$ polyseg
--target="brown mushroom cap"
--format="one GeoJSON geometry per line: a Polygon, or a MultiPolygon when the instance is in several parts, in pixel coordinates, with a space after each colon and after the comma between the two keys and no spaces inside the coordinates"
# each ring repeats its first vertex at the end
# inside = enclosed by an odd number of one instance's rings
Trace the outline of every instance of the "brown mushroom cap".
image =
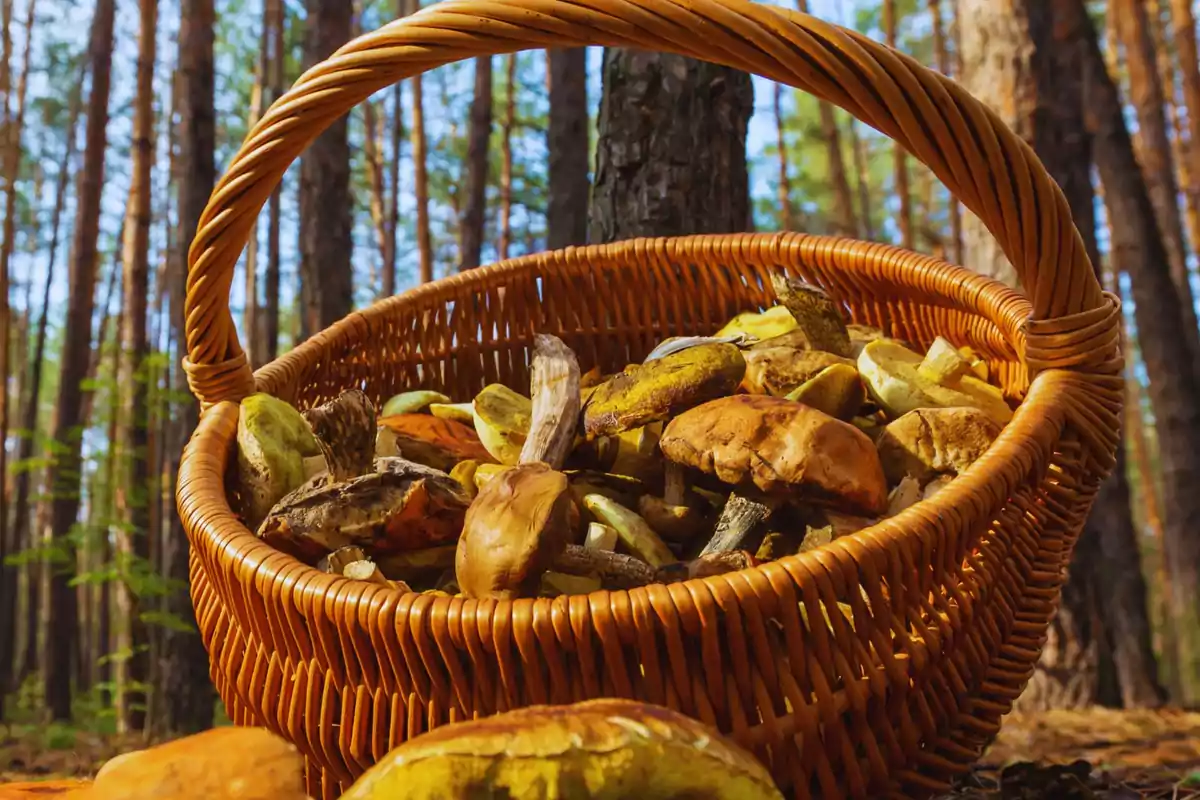
{"type": "Polygon", "coordinates": [[[709,402],[677,416],[666,428],[659,445],[668,460],[711,474],[732,486],[752,484],[767,494],[794,496],[825,505],[876,514],[886,510],[888,489],[878,454],[870,439],[858,429],[802,404],[780,398],[757,395],[734,395],[709,402]]]}
{"type": "Polygon", "coordinates": [[[456,555],[455,574],[460,588],[467,597],[504,599],[537,596],[542,574],[565,548],[571,536],[573,503],[568,477],[542,463],[532,463],[506,469],[483,486],[467,511],[456,555]]]}

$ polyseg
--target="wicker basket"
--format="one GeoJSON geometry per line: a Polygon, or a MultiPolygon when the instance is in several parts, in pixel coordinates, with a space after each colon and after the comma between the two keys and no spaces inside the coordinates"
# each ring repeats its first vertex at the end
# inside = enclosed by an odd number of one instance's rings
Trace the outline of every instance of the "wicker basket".
{"type": "Polygon", "coordinates": [[[206,411],[181,460],[177,501],[190,538],[192,593],[214,680],[234,722],[265,725],[297,743],[308,760],[310,793],[331,799],[392,746],[438,725],[521,706],[617,695],[667,705],[713,724],[759,755],[794,797],[921,796],[943,787],[975,759],[1030,676],[1059,597],[1064,569],[1098,486],[1113,466],[1122,398],[1118,305],[1098,285],[1063,196],[1028,147],[955,83],[862,36],[798,13],[737,0],[455,0],[437,4],[353,42],[307,73],[256,125],[214,193],[191,251],[186,303],[188,379],[206,411]],[[576,351],[584,368],[620,369],[667,336],[711,332],[737,312],[770,303],[765,273],[781,266],[835,293],[857,320],[927,345],[937,333],[984,353],[1007,393],[1024,402],[986,456],[935,498],[828,547],[742,572],[682,584],[552,599],[482,602],[408,594],[325,575],[258,542],[231,512],[225,489],[241,398],[257,388],[308,407],[360,386],[376,401],[418,385],[466,398],[491,381],[526,388],[532,333],[554,332],[576,351]],[[714,60],[810,91],[901,142],[990,227],[1019,273],[1030,299],[944,262],[886,246],[797,234],[711,236],[626,242],[534,255],[437,281],[354,314],[251,376],[227,304],[234,266],[260,209],[293,159],[328,125],[372,93],[396,81],[455,60],[530,47],[624,44],[714,60]],[[820,611],[841,601],[853,607],[853,627],[820,611]]]}

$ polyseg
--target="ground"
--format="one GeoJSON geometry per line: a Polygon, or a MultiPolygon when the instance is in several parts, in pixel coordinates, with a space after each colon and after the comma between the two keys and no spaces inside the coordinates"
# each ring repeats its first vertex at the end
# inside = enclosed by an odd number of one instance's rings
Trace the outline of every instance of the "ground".
{"type": "MultiPolygon", "coordinates": [[[[1008,716],[1002,733],[967,781],[946,797],[958,800],[1053,800],[1200,800],[1200,714],[1171,711],[1120,711],[1096,710],[1008,716]]],[[[134,740],[73,730],[65,727],[0,726],[0,783],[90,776],[108,757],[140,746],[134,740]]]]}

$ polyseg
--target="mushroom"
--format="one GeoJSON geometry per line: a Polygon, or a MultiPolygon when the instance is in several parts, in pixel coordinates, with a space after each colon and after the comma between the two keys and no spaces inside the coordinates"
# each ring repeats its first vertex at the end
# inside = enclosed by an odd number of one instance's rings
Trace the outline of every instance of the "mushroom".
{"type": "Polygon", "coordinates": [[[713,534],[700,553],[701,557],[719,553],[736,550],[764,523],[768,520],[780,504],[767,498],[756,498],[735,491],[730,494],[718,520],[713,534]]]}
{"type": "Polygon", "coordinates": [[[332,401],[308,410],[303,413],[321,448],[332,480],[336,482],[348,480],[370,471],[375,456],[376,430],[374,405],[361,390],[352,390],[343,393],[332,401]]]}
{"type": "Polygon", "coordinates": [[[618,532],[610,526],[597,522],[590,522],[585,538],[584,548],[609,551],[615,550],[619,536],[618,532]]]}
{"type": "Polygon", "coordinates": [[[398,394],[390,398],[383,406],[380,416],[387,417],[401,414],[416,413],[428,410],[432,404],[450,404],[450,398],[439,392],[428,390],[416,390],[398,394]]]}
{"type": "Polygon", "coordinates": [[[603,436],[609,436],[654,422],[665,420],[682,411],[709,400],[733,392],[744,376],[746,365],[740,350],[732,344],[712,344],[694,347],[642,365],[634,365],[597,387],[591,395],[584,410],[583,421],[584,432],[588,440],[603,436]]]}
{"type": "Polygon", "coordinates": [[[787,399],[802,403],[843,421],[849,421],[858,413],[866,399],[866,392],[857,369],[853,365],[837,363],[825,368],[786,396],[787,399]]]}
{"type": "Polygon", "coordinates": [[[577,501],[581,506],[587,494],[597,494],[602,495],[626,507],[636,506],[639,497],[646,493],[647,487],[642,481],[622,474],[606,473],[588,470],[566,470],[565,472],[571,483],[571,487],[577,501]]]}
{"type": "Polygon", "coordinates": [[[472,429],[460,423],[421,413],[414,413],[381,418],[377,423],[391,437],[399,456],[444,472],[451,470],[459,462],[465,460],[492,462],[493,458],[472,429]]]}
{"type": "Polygon", "coordinates": [[[854,368],[854,361],[828,352],[809,349],[805,346],[768,340],[752,347],[744,353],[746,367],[741,386],[747,393],[783,397],[812,379],[829,367],[839,365],[854,368]]]}
{"type": "Polygon", "coordinates": [[[1012,412],[1000,390],[972,375],[966,375],[947,383],[939,383],[929,379],[919,370],[924,361],[923,357],[893,342],[877,341],[866,345],[858,359],[858,369],[866,383],[871,396],[892,418],[898,418],[911,411],[927,408],[972,407],[983,411],[997,424],[1004,425],[1012,418],[1012,412]]]}
{"type": "Polygon", "coordinates": [[[888,425],[880,437],[877,444],[885,475],[893,485],[910,476],[923,485],[939,475],[957,475],[964,471],[988,449],[1000,432],[1000,427],[984,412],[974,408],[928,408],[911,411],[888,425]]]}
{"type": "Polygon", "coordinates": [[[600,578],[590,575],[573,575],[560,572],[548,571],[542,574],[541,585],[541,592],[543,596],[580,595],[598,591],[603,587],[600,578]]]}
{"type": "Polygon", "coordinates": [[[194,798],[238,798],[242,800],[305,800],[304,759],[295,746],[264,728],[226,726],[171,741],[140,751],[124,754],[109,761],[100,769],[92,785],[77,796],[89,800],[186,800],[194,798]]]}
{"type": "Polygon", "coordinates": [[[796,321],[798,330],[802,332],[808,341],[809,348],[848,358],[854,354],[842,312],[835,300],[821,288],[793,278],[780,271],[773,271],[770,276],[772,286],[780,303],[787,308],[796,321]]]}
{"type": "Polygon", "coordinates": [[[713,475],[736,488],[754,487],[766,495],[785,500],[805,500],[819,505],[880,514],[887,506],[887,486],[877,452],[869,438],[858,429],[804,405],[780,398],[754,395],[736,395],[715,400],[679,415],[666,428],[659,446],[669,461],[713,475]]]}
{"type": "Polygon", "coordinates": [[[940,336],[935,339],[918,368],[918,373],[932,382],[940,384],[951,384],[965,375],[972,374],[971,362],[949,342],[940,336]]]}
{"type": "Polygon", "coordinates": [[[403,581],[415,584],[427,584],[448,569],[454,569],[457,544],[376,555],[375,561],[386,577],[394,581],[403,581]]]}
{"type": "Polygon", "coordinates": [[[702,506],[688,494],[683,467],[669,462],[665,466],[664,492],[661,498],[646,493],[638,499],[638,511],[654,531],[664,538],[674,542],[687,542],[709,527],[710,521],[702,506]]]}
{"type": "Polygon", "coordinates": [[[739,332],[725,336],[693,336],[671,337],[660,342],[644,359],[642,363],[647,363],[690,348],[704,345],[719,344],[726,344],[743,345],[755,339],[744,333],[739,332]]]}
{"type": "Polygon", "coordinates": [[[596,577],[608,588],[629,589],[656,583],[668,584],[741,570],[755,565],[756,560],[745,552],[729,552],[704,556],[684,562],[674,561],[656,568],[635,556],[604,550],[568,545],[554,561],[553,570],[563,574],[596,577]]]}
{"type": "Polygon", "coordinates": [[[885,517],[895,516],[922,499],[922,493],[921,484],[914,478],[906,475],[897,484],[889,494],[887,511],[885,517]]]}
{"type": "Polygon", "coordinates": [[[474,416],[473,403],[452,404],[448,403],[432,403],[428,408],[430,413],[436,417],[461,423],[467,425],[474,425],[474,416]]]}
{"type": "Polygon", "coordinates": [[[338,549],[318,561],[316,568],[323,572],[340,575],[348,564],[367,559],[364,552],[359,546],[347,546],[338,549]]]}
{"type": "Polygon", "coordinates": [[[561,469],[572,447],[580,411],[580,371],[575,355],[563,342],[554,336],[539,334],[535,336],[534,353],[531,368],[532,413],[527,435],[519,455],[520,463],[544,462],[555,469],[561,469]]]}
{"type": "Polygon", "coordinates": [[[283,498],[271,511],[259,527],[256,534],[267,543],[311,564],[339,548],[355,545],[372,554],[418,549],[452,542],[462,528],[468,501],[458,484],[442,472],[398,458],[384,458],[375,460],[374,472],[340,483],[307,484],[283,498]]]}
{"type": "Polygon", "coordinates": [[[530,463],[509,468],[483,486],[467,512],[456,554],[455,571],[459,585],[466,597],[503,599],[536,595],[543,572],[549,569],[571,539],[570,509],[572,501],[567,477],[543,463],[530,463]]]}
{"type": "Polygon", "coordinates": [[[672,552],[642,517],[631,510],[602,495],[594,494],[585,496],[583,505],[601,522],[615,529],[621,541],[637,556],[653,567],[659,567],[677,560],[672,552]]]}
{"type": "Polygon", "coordinates": [[[530,428],[533,410],[531,400],[501,384],[491,384],[483,389],[476,397],[473,404],[473,418],[475,429],[484,448],[501,464],[514,465],[520,462],[521,452],[530,428]]]}
{"type": "Polygon", "coordinates": [[[788,333],[797,327],[796,320],[785,306],[776,305],[763,312],[747,312],[737,315],[715,334],[713,338],[722,338],[739,335],[759,340],[765,340],[788,333]]]}
{"type": "MultiPolygon", "coordinates": [[[[349,562],[344,568],[341,574],[348,579],[366,581],[389,587],[393,585],[383,574],[375,563],[366,559],[349,562]]],[[[402,582],[398,582],[397,588],[401,588],[406,591],[410,591],[409,587],[402,582]]]]}
{"type": "Polygon", "coordinates": [[[289,404],[264,393],[257,393],[246,398],[240,403],[237,436],[237,453],[240,511],[248,527],[253,531],[282,498],[305,483],[308,471],[305,467],[305,458],[324,457],[321,447],[303,415],[289,404]]]}
{"type": "Polygon", "coordinates": [[[460,484],[467,496],[473,499],[477,493],[478,489],[475,483],[475,476],[477,471],[481,465],[478,461],[471,459],[458,462],[451,470],[449,476],[460,484]]]}
{"type": "Polygon", "coordinates": [[[629,700],[602,699],[562,706],[541,705],[443,726],[403,743],[369,769],[342,796],[342,800],[378,800],[400,796],[409,800],[448,800],[452,798],[625,797],[666,798],[737,798],[741,800],[783,800],[768,771],[753,755],[709,726],[668,708],[629,700]]]}

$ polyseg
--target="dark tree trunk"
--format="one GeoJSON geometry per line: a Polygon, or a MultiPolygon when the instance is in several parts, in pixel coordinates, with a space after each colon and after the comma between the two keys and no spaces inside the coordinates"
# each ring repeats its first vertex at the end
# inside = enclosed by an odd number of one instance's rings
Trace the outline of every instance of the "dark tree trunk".
{"type": "MultiPolygon", "coordinates": [[[[178,210],[179,227],[178,252],[174,257],[176,275],[171,276],[172,335],[181,355],[186,351],[183,311],[187,256],[198,222],[215,182],[214,148],[215,138],[214,91],[214,0],[181,0],[180,9],[179,47],[178,210]]],[[[163,718],[155,721],[154,728],[169,734],[189,734],[212,727],[215,696],[209,678],[208,656],[198,632],[178,630],[173,626],[164,628],[161,638],[161,664],[155,673],[162,683],[154,689],[161,701],[155,703],[155,709],[163,718]]],[[[179,457],[198,420],[198,404],[189,392],[182,369],[175,370],[175,388],[188,398],[176,404],[177,417],[170,452],[173,497],[179,457]]],[[[164,554],[167,579],[188,583],[189,544],[178,514],[172,513],[164,554]]],[[[196,624],[189,592],[180,590],[169,593],[164,604],[166,611],[190,627],[196,624]]]]}
{"type": "MultiPolygon", "coordinates": [[[[1159,430],[1170,433],[1160,438],[1163,490],[1165,560],[1171,573],[1172,609],[1178,621],[1194,627],[1197,621],[1197,590],[1200,579],[1200,495],[1195,488],[1195,476],[1200,474],[1200,406],[1195,401],[1200,392],[1187,338],[1178,333],[1186,327],[1183,302],[1171,277],[1168,257],[1148,189],[1139,167],[1122,111],[1121,97],[1107,70],[1092,23],[1082,0],[1053,0],[1059,25],[1069,28],[1083,43],[1086,124],[1094,137],[1094,156],[1104,187],[1112,240],[1112,258],[1127,271],[1135,304],[1138,336],[1149,381],[1149,394],[1159,430]]],[[[1182,675],[1200,674],[1200,653],[1193,640],[1190,648],[1184,645],[1180,663],[1182,675]]]]}
{"type": "MultiPolygon", "coordinates": [[[[301,158],[300,178],[302,185],[300,216],[302,279],[307,336],[320,332],[350,313],[353,304],[351,259],[352,253],[352,199],[350,193],[350,157],[347,120],[343,117],[335,122],[310,145],[301,158]]],[[[309,68],[327,57],[350,39],[353,5],[345,0],[307,0],[305,64],[309,68]]]]}
{"type": "MultiPolygon", "coordinates": [[[[279,319],[281,196],[281,189],[277,188],[271,195],[268,206],[267,264],[264,279],[264,304],[259,315],[259,322],[263,329],[261,340],[263,344],[262,363],[269,363],[277,358],[279,338],[279,319]]],[[[266,0],[267,20],[270,24],[267,88],[270,103],[274,102],[281,96],[283,89],[284,49],[284,34],[285,18],[283,0],[266,0]]]]}
{"type": "Polygon", "coordinates": [[[91,77],[84,162],[76,192],[77,210],[70,274],[70,285],[53,438],[60,446],[50,466],[47,482],[54,494],[50,517],[51,536],[65,551],[62,563],[51,564],[45,691],[46,704],[55,720],[70,720],[71,714],[72,643],[75,637],[62,633],[76,630],[76,590],[69,584],[75,573],[75,556],[67,538],[78,517],[81,465],[82,379],[86,372],[92,348],[91,335],[101,195],[104,177],[115,6],[115,0],[96,0],[89,49],[91,77]]]}
{"type": "Polygon", "coordinates": [[[638,50],[611,48],[605,50],[603,72],[604,90],[600,110],[596,176],[590,223],[590,241],[600,243],[636,237],[746,231],[749,220],[749,197],[745,145],[749,117],[753,111],[753,90],[749,75],[728,68],[677,56],[638,50]]]}
{"type": "Polygon", "coordinates": [[[548,50],[548,77],[549,85],[547,234],[547,248],[554,249],[586,244],[588,235],[589,169],[589,126],[586,78],[586,50],[582,48],[548,50]]]}
{"type": "Polygon", "coordinates": [[[475,58],[475,75],[474,96],[470,111],[465,189],[466,201],[461,228],[461,251],[460,272],[480,266],[486,215],[486,190],[488,182],[490,144],[493,110],[492,75],[492,57],[475,58]]]}

